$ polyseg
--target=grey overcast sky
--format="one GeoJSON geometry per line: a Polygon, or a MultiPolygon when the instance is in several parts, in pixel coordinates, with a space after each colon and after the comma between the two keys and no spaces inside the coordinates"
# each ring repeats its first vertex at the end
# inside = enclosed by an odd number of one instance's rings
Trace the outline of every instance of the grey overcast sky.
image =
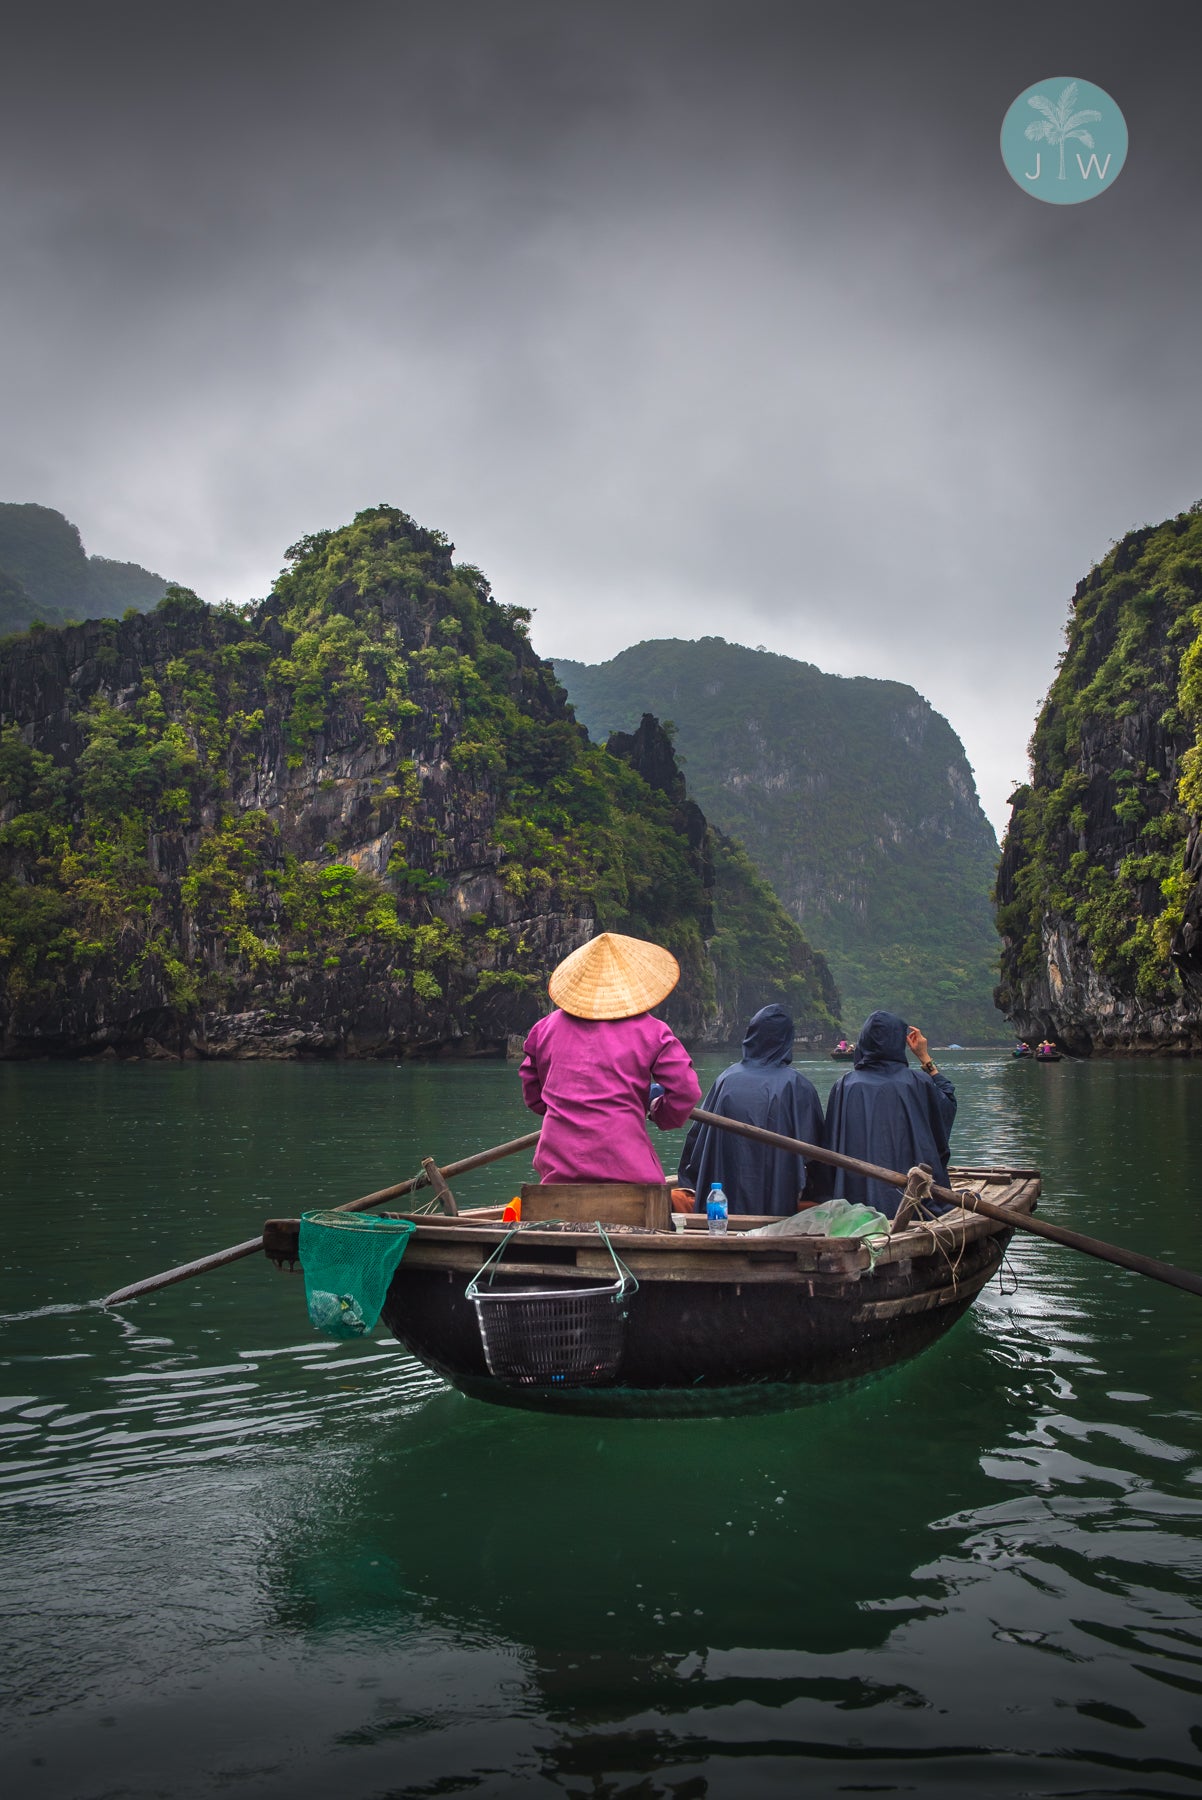
{"type": "Polygon", "coordinates": [[[339,0],[77,5],[47,3],[7,14],[0,131],[0,499],[44,502],[76,521],[89,551],[142,562],[214,599],[265,595],[290,541],[384,499],[446,532],[505,600],[535,607],[534,642],[544,654],[599,660],[644,637],[720,635],[849,673],[900,678],[917,686],[960,732],[998,828],[1059,649],[1074,583],[1128,527],[1175,512],[1200,498],[1201,133],[1197,125],[1202,9],[1197,0],[988,2],[984,0],[600,0],[339,0]],[[1115,186],[1087,205],[1046,206],[1019,192],[998,156],[1001,116],[1025,86],[1065,74],[1099,83],[1125,111],[1131,154],[1115,186]]]}

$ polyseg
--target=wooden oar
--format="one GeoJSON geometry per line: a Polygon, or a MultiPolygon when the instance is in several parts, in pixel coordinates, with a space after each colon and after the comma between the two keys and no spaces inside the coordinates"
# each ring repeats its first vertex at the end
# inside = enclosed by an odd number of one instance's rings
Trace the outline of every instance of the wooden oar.
{"type": "MultiPolygon", "coordinates": [[[[262,1234],[243,1242],[136,1282],[113,1292],[104,1299],[103,1306],[109,1307],[208,1272],[247,1257],[262,1249],[262,1234]]],[[[442,1176],[459,1175],[530,1148],[539,1141],[537,1131],[445,1166],[441,1171],[442,1176]]],[[[351,1201],[331,1210],[364,1211],[431,1184],[429,1176],[424,1170],[421,1175],[351,1201]]]]}
{"type": "MultiPolygon", "coordinates": [[[[981,1214],[1018,1229],[1023,1230],[1190,1293],[1202,1296],[1202,1276],[1135,1252],[1026,1215],[1016,1214],[968,1191],[954,1191],[933,1183],[930,1191],[934,1198],[981,1214]]],[[[689,1117],[699,1122],[801,1155],[807,1159],[854,1172],[904,1189],[909,1176],[876,1165],[694,1107],[689,1117]]]]}

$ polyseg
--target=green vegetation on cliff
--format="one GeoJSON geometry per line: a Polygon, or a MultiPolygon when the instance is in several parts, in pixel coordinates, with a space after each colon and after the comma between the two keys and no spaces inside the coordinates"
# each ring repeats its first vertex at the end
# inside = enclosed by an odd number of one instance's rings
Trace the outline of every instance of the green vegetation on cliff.
{"type": "Polygon", "coordinates": [[[530,650],[524,611],[496,603],[478,569],[453,563],[450,544],[385,506],[295,545],[272,597],[261,605],[212,607],[173,587],[152,614],[15,638],[0,655],[0,962],[9,1053],[155,1039],[244,1054],[267,1048],[430,1048],[463,1040],[493,1044],[537,1015],[549,967],[596,925],[656,939],[674,949],[685,973],[670,1010],[692,1034],[712,1029],[721,1010],[723,970],[743,969],[775,938],[776,966],[793,981],[799,1012],[824,1027],[831,1018],[826,970],[728,849],[716,891],[672,799],[575,724],[551,669],[530,650]],[[704,938],[718,931],[719,957],[707,957],[704,938]]]}
{"type": "Polygon", "coordinates": [[[35,504],[0,503],[0,638],[35,624],[57,625],[84,618],[117,617],[131,607],[141,612],[157,604],[168,586],[164,579],[136,564],[85,554],[78,529],[56,510],[35,504]]]}
{"type": "Polygon", "coordinates": [[[1184,852],[1192,818],[1202,811],[1202,506],[1160,524],[1131,532],[1080,582],[1074,595],[1066,645],[1031,741],[1032,781],[1016,790],[998,885],[998,928],[1004,939],[1002,1002],[1021,1018],[1032,1006],[1048,1011],[1055,997],[1035,993],[1046,980],[1049,936],[1062,928],[1087,951],[1092,968],[1110,992],[1146,1007],[1173,1008],[1182,992],[1171,952],[1193,884],[1184,867],[1184,852]]]}
{"type": "Polygon", "coordinates": [[[832,1036],[838,1027],[841,1000],[826,961],[807,941],[752,863],[742,845],[713,828],[688,794],[668,730],[651,714],[644,714],[634,734],[611,733],[607,752],[633,767],[657,798],[671,803],[667,821],[689,847],[691,867],[701,879],[701,920],[717,1006],[727,1034],[741,1039],[745,1021],[767,1003],[782,1003],[792,1014],[798,1036],[832,1036]]]}
{"type": "Polygon", "coordinates": [[[947,722],[913,689],[898,683],[836,677],[783,656],[706,638],[645,642],[596,667],[560,659],[555,666],[578,713],[595,737],[629,727],[644,709],[672,722],[690,791],[716,826],[737,836],[786,909],[828,961],[843,996],[843,1020],[853,1032],[870,1010],[881,1005],[918,1021],[936,1040],[997,1041],[1005,1030],[992,1002],[997,949],[990,904],[997,854],[996,839],[980,808],[963,747],[947,722]]]}
{"type": "Polygon", "coordinates": [[[812,1038],[817,1031],[825,1044],[838,1032],[842,1007],[837,986],[826,959],[810,945],[798,926],[785,911],[739,841],[711,828],[713,869],[712,912],[715,932],[706,945],[720,982],[731,996],[724,1013],[741,1038],[745,1022],[765,1004],[780,1003],[792,1014],[798,1034],[812,1038]]]}

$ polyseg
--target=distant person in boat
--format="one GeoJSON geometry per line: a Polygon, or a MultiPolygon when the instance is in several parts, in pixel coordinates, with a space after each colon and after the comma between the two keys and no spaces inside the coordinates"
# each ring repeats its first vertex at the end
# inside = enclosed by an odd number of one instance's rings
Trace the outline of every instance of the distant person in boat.
{"type": "MultiPolygon", "coordinates": [[[[757,1011],[747,1027],[741,1060],[723,1071],[705,1097],[702,1109],[814,1144],[825,1144],[822,1104],[812,1081],[791,1066],[795,1023],[784,1007],[774,1004],[757,1011]]],[[[721,1181],[731,1212],[786,1215],[796,1212],[807,1184],[807,1165],[802,1156],[765,1145],[696,1122],[687,1137],[680,1164],[680,1183],[695,1192],[695,1211],[704,1211],[711,1184],[721,1181]]]]}
{"type": "Polygon", "coordinates": [[[1056,1054],[1056,1048],[1053,1043],[1045,1039],[1038,1045],[1038,1054],[1042,1056],[1052,1055],[1056,1054]]]}
{"type": "MultiPolygon", "coordinates": [[[[868,1018],[858,1038],[853,1069],[837,1081],[828,1099],[826,1118],[827,1142],[829,1149],[904,1173],[917,1163],[930,1164],[936,1184],[947,1186],[950,1133],[957,1107],[954,1087],[932,1061],[925,1035],[890,1012],[876,1011],[868,1018]],[[920,1070],[909,1067],[906,1058],[907,1047],[919,1058],[920,1070]]],[[[834,1194],[853,1202],[866,1202],[892,1219],[900,1201],[900,1189],[845,1170],[834,1171],[834,1194]]],[[[928,1205],[933,1213],[947,1209],[934,1201],[928,1205]]]]}
{"type": "Polygon", "coordinates": [[[699,1083],[688,1053],[667,1025],[650,1014],[676,986],[681,971],[672,953],[652,943],[613,933],[602,933],[564,959],[552,974],[547,990],[557,1009],[536,1023],[525,1040],[520,1076],[526,1107],[545,1117],[533,1162],[541,1182],[599,1181],[661,1183],[664,1173],[647,1134],[647,1117],[663,1131],[680,1127],[700,1097],[699,1083]]]}

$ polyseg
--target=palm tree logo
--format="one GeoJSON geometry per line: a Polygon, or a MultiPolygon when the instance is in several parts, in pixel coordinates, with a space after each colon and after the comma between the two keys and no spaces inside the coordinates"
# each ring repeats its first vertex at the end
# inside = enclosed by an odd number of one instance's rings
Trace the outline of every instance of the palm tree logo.
{"type": "Polygon", "coordinates": [[[1059,180],[1065,180],[1065,143],[1069,140],[1079,141],[1088,150],[1094,150],[1095,138],[1083,127],[1101,121],[1102,113],[1092,109],[1073,111],[1079,91],[1077,82],[1073,81],[1064,88],[1055,104],[1042,94],[1028,96],[1028,104],[1044,116],[1026,125],[1025,136],[1030,141],[1044,141],[1059,148],[1059,180]]]}

